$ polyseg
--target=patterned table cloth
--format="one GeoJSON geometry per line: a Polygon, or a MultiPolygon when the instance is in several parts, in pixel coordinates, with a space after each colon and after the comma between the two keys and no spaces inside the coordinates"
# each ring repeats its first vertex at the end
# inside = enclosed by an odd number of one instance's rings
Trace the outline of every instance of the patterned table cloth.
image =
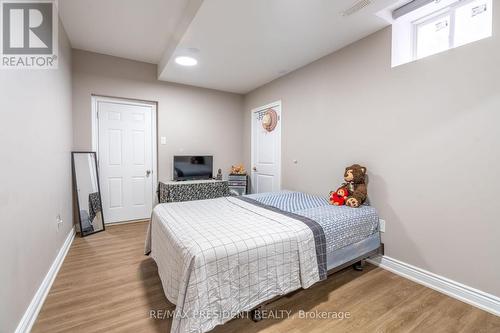
{"type": "Polygon", "coordinates": [[[88,202],[89,200],[89,218],[90,222],[92,222],[97,214],[101,211],[101,206],[100,193],[98,192],[94,192],[96,193],[91,193],[90,192],[88,202]]]}
{"type": "Polygon", "coordinates": [[[202,181],[198,182],[194,181],[187,181],[185,182],[159,183],[158,195],[159,203],[188,201],[199,200],[230,196],[228,181],[202,181]]]}

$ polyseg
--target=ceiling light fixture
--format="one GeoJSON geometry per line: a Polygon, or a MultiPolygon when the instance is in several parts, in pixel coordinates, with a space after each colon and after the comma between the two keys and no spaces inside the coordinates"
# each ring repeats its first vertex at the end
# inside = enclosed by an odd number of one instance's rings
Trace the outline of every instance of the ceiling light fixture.
{"type": "Polygon", "coordinates": [[[180,65],[185,66],[193,66],[197,65],[198,61],[194,58],[187,56],[179,56],[175,58],[175,62],[180,65]]]}

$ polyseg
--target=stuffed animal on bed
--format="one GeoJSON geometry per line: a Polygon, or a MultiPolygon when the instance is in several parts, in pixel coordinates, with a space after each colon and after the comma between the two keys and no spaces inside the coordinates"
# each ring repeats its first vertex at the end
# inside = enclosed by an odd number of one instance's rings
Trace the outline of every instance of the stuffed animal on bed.
{"type": "Polygon", "coordinates": [[[345,169],[344,177],[345,183],[340,186],[343,187],[347,187],[349,194],[345,202],[346,205],[354,208],[358,207],[364,203],[367,197],[367,186],[365,182],[366,172],[366,168],[358,164],[353,164],[345,169]]]}
{"type": "Polygon", "coordinates": [[[330,203],[333,205],[340,206],[345,204],[345,202],[348,197],[349,193],[347,188],[345,187],[341,187],[335,191],[331,191],[330,194],[330,203]]]}

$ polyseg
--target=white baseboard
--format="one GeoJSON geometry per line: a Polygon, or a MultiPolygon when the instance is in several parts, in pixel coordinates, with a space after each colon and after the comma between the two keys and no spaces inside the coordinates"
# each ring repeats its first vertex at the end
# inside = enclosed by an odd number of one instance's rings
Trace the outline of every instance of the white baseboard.
{"type": "Polygon", "coordinates": [[[369,262],[382,268],[413,281],[435,290],[454,298],[474,306],[500,317],[500,298],[441,276],[411,265],[387,256],[380,256],[366,260],[369,262]]]}
{"type": "Polygon", "coordinates": [[[149,219],[138,219],[136,220],[130,220],[117,222],[113,222],[107,223],[105,221],[105,226],[113,226],[127,224],[138,223],[147,222],[151,220],[149,219]]]}
{"type": "Polygon", "coordinates": [[[30,332],[37,317],[45,300],[69,249],[75,237],[75,229],[73,227],[66,237],[65,241],[59,251],[50,268],[33,298],[17,327],[15,333],[26,333],[30,332]]]}

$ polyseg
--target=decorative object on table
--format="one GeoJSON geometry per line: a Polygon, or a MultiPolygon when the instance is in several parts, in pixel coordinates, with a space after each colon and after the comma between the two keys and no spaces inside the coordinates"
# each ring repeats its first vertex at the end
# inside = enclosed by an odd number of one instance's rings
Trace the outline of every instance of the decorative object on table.
{"type": "Polygon", "coordinates": [[[239,164],[231,167],[230,175],[246,175],[246,171],[243,165],[244,164],[239,164]]]}
{"type": "Polygon", "coordinates": [[[235,196],[245,195],[247,192],[247,179],[248,179],[246,174],[229,174],[228,179],[230,195],[235,196]]]}
{"type": "Polygon", "coordinates": [[[102,203],[99,185],[99,179],[95,152],[72,152],[72,159],[73,181],[75,192],[79,219],[80,233],[82,237],[101,231],[105,230],[104,219],[102,211],[102,203]]]}
{"type": "Polygon", "coordinates": [[[265,130],[269,132],[272,132],[275,128],[277,124],[278,120],[278,116],[275,110],[271,109],[267,109],[269,110],[266,110],[262,117],[262,125],[265,130]]]}
{"type": "Polygon", "coordinates": [[[365,182],[366,174],[366,168],[358,164],[353,164],[345,169],[344,177],[345,183],[343,183],[339,189],[345,187],[349,194],[345,201],[345,205],[355,208],[358,207],[364,203],[367,197],[367,186],[365,182]]]}
{"type": "Polygon", "coordinates": [[[347,187],[340,187],[335,191],[331,191],[330,194],[330,203],[333,205],[339,206],[344,205],[349,195],[349,191],[348,191],[347,187]]]}
{"type": "Polygon", "coordinates": [[[228,181],[214,180],[195,180],[191,181],[183,181],[161,182],[159,183],[158,194],[159,203],[174,202],[188,201],[209,199],[221,197],[230,196],[229,192],[228,181]]]}
{"type": "Polygon", "coordinates": [[[219,168],[215,179],[218,180],[222,180],[222,170],[219,168]]]}

